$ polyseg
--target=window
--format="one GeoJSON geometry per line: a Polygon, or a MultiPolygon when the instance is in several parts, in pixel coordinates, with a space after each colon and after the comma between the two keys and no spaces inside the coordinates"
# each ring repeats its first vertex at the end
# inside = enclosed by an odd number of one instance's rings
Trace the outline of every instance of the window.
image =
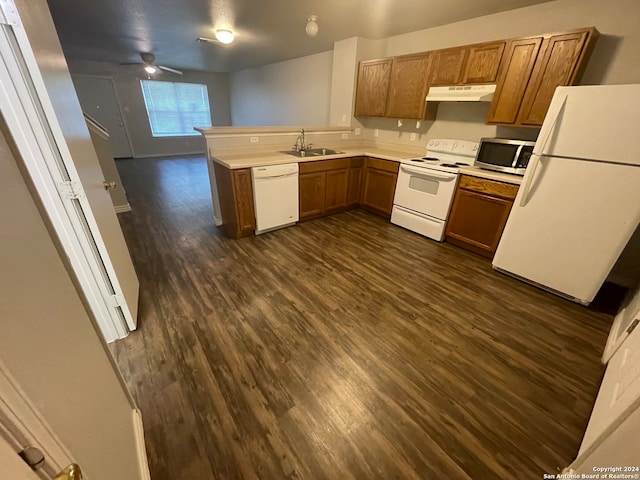
{"type": "Polygon", "coordinates": [[[188,136],[200,134],[192,129],[195,127],[211,127],[211,121],[208,94],[206,85],[189,83],[170,82],[150,80],[141,80],[143,95],[153,137],[188,136]]]}

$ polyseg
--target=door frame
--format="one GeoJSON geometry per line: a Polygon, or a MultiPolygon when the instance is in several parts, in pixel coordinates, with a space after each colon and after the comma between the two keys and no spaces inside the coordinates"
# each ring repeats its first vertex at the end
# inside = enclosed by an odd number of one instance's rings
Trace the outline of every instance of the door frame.
{"type": "Polygon", "coordinates": [[[92,212],[48,94],[27,35],[17,13],[10,19],[0,17],[0,108],[4,117],[9,135],[13,140],[42,205],[69,260],[73,271],[106,341],[111,341],[123,337],[136,328],[136,321],[126,303],[97,224],[92,212]]]}
{"type": "Polygon", "coordinates": [[[131,152],[132,158],[136,157],[133,145],[131,141],[131,136],[129,130],[128,123],[123,113],[122,104],[120,96],[116,88],[115,87],[115,83],[112,76],[105,75],[93,74],[76,73],[70,72],[72,79],[75,77],[81,77],[103,79],[109,80],[116,99],[117,106],[120,113],[128,145],[131,152]]]}
{"type": "Polygon", "coordinates": [[[69,464],[73,463],[72,456],[69,451],[33,405],[0,359],[0,441],[4,438],[17,453],[27,446],[32,446],[41,450],[46,460],[38,473],[43,472],[52,478],[69,464]]]}
{"type": "MultiPolygon", "coordinates": [[[[0,442],[5,440],[16,453],[28,446],[33,446],[41,450],[45,458],[44,464],[35,474],[41,478],[46,479],[53,478],[68,465],[74,462],[73,456],[39,412],[0,359],[0,442]]],[[[145,444],[142,416],[124,383],[123,387],[132,409],[132,417],[140,476],[141,480],[151,480],[145,444]]],[[[91,480],[85,473],[84,480],[91,480]]]]}

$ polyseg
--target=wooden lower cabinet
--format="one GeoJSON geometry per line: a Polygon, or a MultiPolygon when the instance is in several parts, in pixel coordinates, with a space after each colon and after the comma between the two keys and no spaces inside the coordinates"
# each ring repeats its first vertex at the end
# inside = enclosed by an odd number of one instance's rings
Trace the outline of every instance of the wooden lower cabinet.
{"type": "Polygon", "coordinates": [[[379,159],[367,158],[366,163],[362,188],[360,199],[360,204],[362,208],[378,214],[386,218],[390,218],[392,209],[399,166],[398,162],[379,159]]]}
{"type": "Polygon", "coordinates": [[[354,194],[353,189],[357,189],[356,198],[359,192],[359,177],[364,161],[360,157],[304,162],[299,164],[299,215],[301,221],[312,219],[338,212],[358,205],[352,201],[354,194]]]}
{"type": "Polygon", "coordinates": [[[492,259],[505,226],[519,186],[500,182],[462,175],[455,195],[451,212],[446,229],[446,241],[492,259]]]}
{"type": "Polygon", "coordinates": [[[312,172],[310,173],[299,173],[299,216],[300,220],[314,218],[323,214],[325,210],[325,202],[326,172],[312,172]]]}
{"type": "Polygon", "coordinates": [[[249,168],[233,170],[229,169],[215,162],[214,167],[222,218],[222,228],[226,235],[232,238],[238,238],[253,235],[256,227],[251,171],[249,168]]]}

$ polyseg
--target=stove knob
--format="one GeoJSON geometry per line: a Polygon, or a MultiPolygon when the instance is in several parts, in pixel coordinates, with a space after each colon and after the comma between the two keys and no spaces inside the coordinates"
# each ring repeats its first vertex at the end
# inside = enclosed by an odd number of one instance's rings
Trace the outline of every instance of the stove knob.
{"type": "Polygon", "coordinates": [[[437,141],[433,144],[436,146],[439,146],[440,143],[437,141]]]}
{"type": "Polygon", "coordinates": [[[456,142],[454,142],[452,146],[452,149],[456,149],[458,147],[458,143],[456,142]]]}
{"type": "Polygon", "coordinates": [[[477,151],[478,147],[477,145],[474,145],[472,150],[475,151],[477,151]]]}
{"type": "Polygon", "coordinates": [[[433,140],[430,140],[428,144],[429,146],[433,146],[434,144],[433,140]]]}

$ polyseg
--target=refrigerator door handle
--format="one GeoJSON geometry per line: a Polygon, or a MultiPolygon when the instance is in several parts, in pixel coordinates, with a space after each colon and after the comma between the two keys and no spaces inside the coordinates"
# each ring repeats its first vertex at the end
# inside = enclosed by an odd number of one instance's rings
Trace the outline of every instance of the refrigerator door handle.
{"type": "Polygon", "coordinates": [[[565,94],[561,101],[556,102],[551,105],[544,122],[537,141],[534,147],[533,153],[536,155],[543,156],[545,155],[546,148],[551,136],[554,131],[559,118],[566,104],[568,94],[565,94]]]}
{"type": "Polygon", "coordinates": [[[535,154],[531,156],[525,175],[522,186],[520,187],[522,191],[519,206],[522,207],[526,206],[528,200],[529,194],[530,189],[533,182],[538,165],[540,162],[540,156],[535,154]]]}

